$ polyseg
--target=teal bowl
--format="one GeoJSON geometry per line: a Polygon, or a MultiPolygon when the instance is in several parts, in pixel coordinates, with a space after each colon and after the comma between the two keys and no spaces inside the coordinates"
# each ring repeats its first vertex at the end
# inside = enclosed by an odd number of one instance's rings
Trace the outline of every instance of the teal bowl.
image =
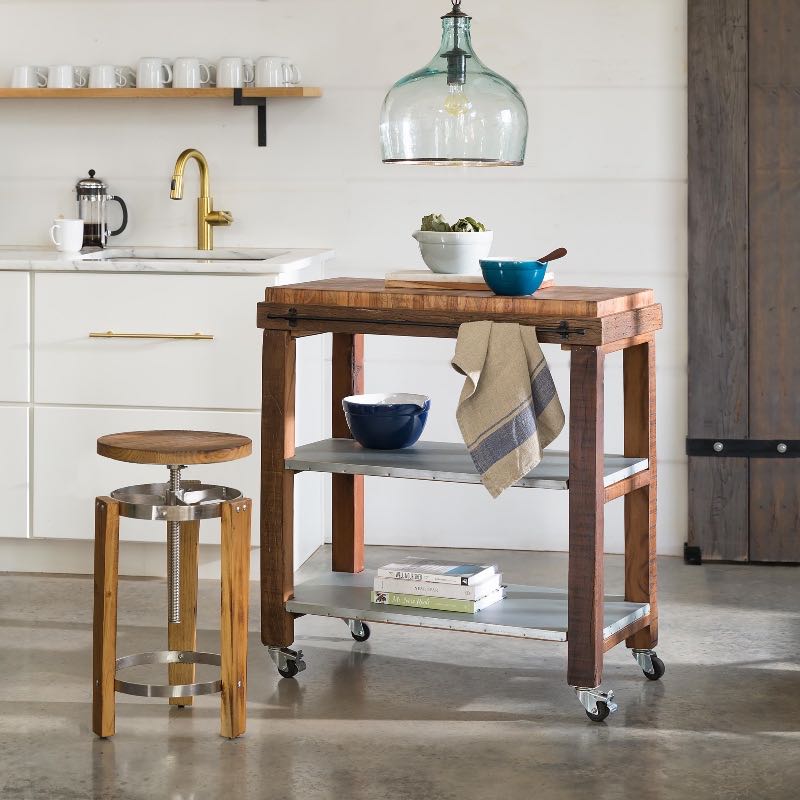
{"type": "Polygon", "coordinates": [[[484,279],[487,284],[495,294],[505,296],[527,296],[533,294],[541,285],[547,271],[548,263],[532,260],[493,259],[481,259],[480,264],[484,279]]]}

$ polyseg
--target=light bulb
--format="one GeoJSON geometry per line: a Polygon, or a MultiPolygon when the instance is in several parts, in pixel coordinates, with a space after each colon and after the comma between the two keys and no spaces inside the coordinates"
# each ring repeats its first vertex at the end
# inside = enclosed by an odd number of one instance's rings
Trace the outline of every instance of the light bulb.
{"type": "Polygon", "coordinates": [[[444,110],[452,116],[456,117],[465,115],[472,107],[472,103],[464,92],[463,84],[453,84],[448,87],[448,93],[443,105],[444,110]]]}

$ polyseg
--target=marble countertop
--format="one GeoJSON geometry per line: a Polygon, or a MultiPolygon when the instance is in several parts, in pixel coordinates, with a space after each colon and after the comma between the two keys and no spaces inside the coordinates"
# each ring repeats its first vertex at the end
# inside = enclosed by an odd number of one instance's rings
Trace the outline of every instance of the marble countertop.
{"type": "Polygon", "coordinates": [[[195,250],[191,248],[134,246],[126,247],[110,247],[103,250],[71,254],[59,252],[49,247],[24,247],[2,246],[0,250],[0,270],[70,272],[137,273],[147,272],[160,273],[231,274],[251,275],[274,274],[300,271],[309,267],[317,260],[326,261],[334,257],[334,251],[325,249],[269,248],[231,248],[221,247],[209,252],[195,250]]]}

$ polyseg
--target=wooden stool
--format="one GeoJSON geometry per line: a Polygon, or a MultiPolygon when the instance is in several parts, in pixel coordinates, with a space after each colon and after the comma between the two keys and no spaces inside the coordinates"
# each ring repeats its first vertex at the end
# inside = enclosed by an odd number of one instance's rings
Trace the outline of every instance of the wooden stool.
{"type": "Polygon", "coordinates": [[[252,452],[252,441],[247,437],[223,433],[184,431],[145,431],[107,435],[97,439],[97,454],[124,462],[168,465],[169,482],[133,486],[115,490],[110,497],[96,498],[95,532],[93,648],[93,731],[102,738],[115,734],[115,692],[152,697],[167,697],[172,705],[191,705],[193,696],[221,692],[221,735],[232,739],[244,733],[246,720],[246,687],[251,501],[233,488],[180,479],[181,469],[187,465],[219,463],[243,458],[252,452]],[[168,650],[116,657],[119,517],[167,521],[168,552],[168,650]],[[221,654],[196,652],[196,639],[198,539],[200,519],[221,518],[221,654]],[[154,685],[121,681],[116,676],[117,671],[131,666],[168,663],[169,685],[154,685]],[[221,666],[220,680],[195,684],[195,663],[221,666]]]}

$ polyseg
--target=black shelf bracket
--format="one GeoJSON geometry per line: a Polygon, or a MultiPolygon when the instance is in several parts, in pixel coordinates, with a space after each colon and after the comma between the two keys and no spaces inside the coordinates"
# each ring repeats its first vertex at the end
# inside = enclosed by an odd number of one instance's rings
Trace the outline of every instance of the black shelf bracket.
{"type": "Polygon", "coordinates": [[[263,97],[244,97],[242,88],[234,88],[233,93],[233,102],[234,106],[255,106],[257,111],[257,145],[260,147],[267,147],[266,107],[267,98],[263,97]]]}

